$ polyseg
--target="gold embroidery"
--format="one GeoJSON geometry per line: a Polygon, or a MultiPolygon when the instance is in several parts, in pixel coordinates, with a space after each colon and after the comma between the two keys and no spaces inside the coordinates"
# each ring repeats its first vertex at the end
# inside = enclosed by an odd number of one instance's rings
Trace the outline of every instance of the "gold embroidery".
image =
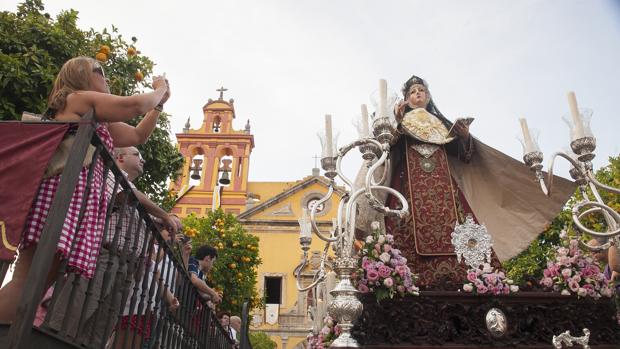
{"type": "Polygon", "coordinates": [[[411,136],[421,141],[434,144],[445,144],[453,140],[454,137],[448,137],[448,130],[442,122],[436,117],[421,107],[407,113],[402,120],[401,125],[406,132],[411,136]]]}
{"type": "Polygon", "coordinates": [[[6,229],[4,221],[0,221],[0,227],[2,240],[3,244],[8,250],[12,251],[16,251],[17,249],[17,247],[10,244],[6,235],[6,229]]]}

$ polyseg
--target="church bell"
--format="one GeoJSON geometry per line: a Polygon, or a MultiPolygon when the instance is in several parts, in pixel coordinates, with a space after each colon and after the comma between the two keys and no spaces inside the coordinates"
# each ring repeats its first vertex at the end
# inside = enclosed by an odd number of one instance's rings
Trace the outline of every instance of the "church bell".
{"type": "Polygon", "coordinates": [[[224,171],[223,173],[222,171],[222,175],[219,180],[219,183],[223,185],[226,185],[230,184],[229,172],[228,171],[224,171]]]}

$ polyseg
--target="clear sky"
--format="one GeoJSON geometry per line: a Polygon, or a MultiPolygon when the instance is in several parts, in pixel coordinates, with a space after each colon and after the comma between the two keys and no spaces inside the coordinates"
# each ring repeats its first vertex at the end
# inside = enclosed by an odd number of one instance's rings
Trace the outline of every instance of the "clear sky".
{"type": "MultiPolygon", "coordinates": [[[[620,87],[620,4],[616,1],[581,0],[467,1],[333,1],[323,0],[301,1],[116,1],[47,0],[45,10],[54,15],[63,9],[72,8],[79,11],[79,26],[100,30],[113,24],[128,38],[138,36],[137,48],[157,62],[155,73],[166,72],[174,94],[165,109],[173,115],[173,131],[178,133],[189,116],[193,127],[198,128],[202,120],[202,107],[209,98],[217,98],[216,89],[222,85],[228,88],[224,98],[234,98],[237,117],[235,127],[240,130],[250,118],[256,145],[251,158],[250,179],[256,181],[296,180],[310,174],[320,147],[316,134],[323,126],[324,114],[332,114],[335,128],[341,130],[339,145],[354,140],[356,132],[350,121],[359,114],[360,104],[369,102],[369,96],[377,89],[379,77],[387,79],[389,89],[396,91],[413,74],[426,78],[437,107],[450,119],[465,116],[476,117],[470,131],[482,141],[516,158],[521,159],[521,147],[516,138],[520,133],[517,117],[526,117],[531,127],[541,131],[540,144],[546,156],[568,145],[568,128],[560,118],[568,112],[567,91],[574,89],[580,106],[594,109],[592,128],[598,142],[596,167],[606,164],[607,158],[620,152],[618,106],[620,87]]],[[[15,11],[17,1],[5,0],[0,5],[0,10],[15,11]]],[[[355,172],[356,160],[350,160],[345,168],[355,172]]],[[[566,175],[568,166],[560,166],[561,174],[566,175]]]]}

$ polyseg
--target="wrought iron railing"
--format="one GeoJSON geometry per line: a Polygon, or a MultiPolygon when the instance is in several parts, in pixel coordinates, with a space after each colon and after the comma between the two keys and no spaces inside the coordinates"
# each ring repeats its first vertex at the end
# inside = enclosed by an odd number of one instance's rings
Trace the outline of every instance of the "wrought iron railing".
{"type": "MultiPolygon", "coordinates": [[[[88,115],[76,128],[75,140],[63,172],[28,273],[26,284],[19,303],[17,316],[8,332],[8,340],[0,341],[0,348],[33,348],[37,337],[53,337],[56,342],[91,348],[231,348],[236,345],[221,325],[206,301],[192,284],[186,268],[168,234],[159,228],[131,190],[130,185],[96,133],[92,115],[88,115]],[[89,145],[96,147],[88,170],[87,185],[82,200],[83,204],[93,188],[91,184],[96,176],[102,176],[104,183],[99,194],[110,196],[105,219],[104,236],[97,262],[97,270],[93,278],[87,279],[75,273],[64,260],[60,265],[52,290],[47,288],[46,278],[52,265],[67,212],[89,145]],[[43,322],[36,327],[32,325],[37,309],[47,304],[47,313],[43,322]],[[41,302],[45,294],[52,297],[41,302]],[[103,173],[99,172],[102,167],[96,163],[103,163],[103,173]]],[[[242,344],[247,341],[247,312],[246,308],[246,331],[242,333],[242,344]]],[[[83,221],[86,204],[82,205],[78,220],[83,221]]],[[[0,266],[3,274],[6,270],[6,263],[0,266]]]]}

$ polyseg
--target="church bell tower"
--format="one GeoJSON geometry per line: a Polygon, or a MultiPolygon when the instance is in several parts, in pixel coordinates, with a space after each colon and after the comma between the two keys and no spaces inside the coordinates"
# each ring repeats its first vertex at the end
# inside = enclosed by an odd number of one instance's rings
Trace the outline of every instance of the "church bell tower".
{"type": "Polygon", "coordinates": [[[218,90],[219,96],[218,100],[209,99],[207,104],[203,106],[203,120],[200,129],[191,129],[188,118],[182,133],[176,133],[179,150],[185,160],[181,175],[171,186],[172,190],[176,193],[178,200],[172,211],[178,215],[183,216],[193,213],[199,216],[205,215],[210,210],[221,207],[224,211],[239,215],[245,208],[247,199],[248,174],[250,155],[254,145],[254,138],[250,131],[249,119],[243,130],[235,130],[232,123],[235,118],[234,101],[231,97],[228,101],[224,101],[224,92],[228,90],[222,87],[218,90]]]}

